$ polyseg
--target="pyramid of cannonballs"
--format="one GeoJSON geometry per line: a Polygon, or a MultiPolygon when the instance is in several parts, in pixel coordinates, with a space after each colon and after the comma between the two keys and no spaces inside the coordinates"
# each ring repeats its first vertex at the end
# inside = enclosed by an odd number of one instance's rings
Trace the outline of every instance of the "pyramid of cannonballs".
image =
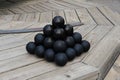
{"type": "Polygon", "coordinates": [[[34,42],[30,42],[26,45],[26,49],[30,54],[34,54],[38,57],[40,58],[44,58],[49,62],[54,62],[58,65],[60,66],[64,66],[68,61],[72,61],[76,56],[80,56],[83,52],[87,52],[90,48],[90,43],[88,41],[84,40],[82,40],[82,37],[80,33],[76,32],[74,32],[73,26],[69,24],[65,24],[65,23],[64,19],[60,16],[55,16],[57,17],[54,17],[52,21],[52,25],[49,24],[44,27],[43,30],[43,35],[42,33],[38,33],[36,36],[35,35],[34,42]]]}

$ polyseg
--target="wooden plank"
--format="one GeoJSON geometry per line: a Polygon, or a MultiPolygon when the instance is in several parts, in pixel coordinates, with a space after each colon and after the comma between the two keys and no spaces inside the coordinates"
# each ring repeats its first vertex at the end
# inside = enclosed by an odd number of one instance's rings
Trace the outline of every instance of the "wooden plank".
{"type": "Polygon", "coordinates": [[[82,22],[86,25],[92,25],[90,24],[95,25],[96,25],[95,21],[94,21],[88,12],[85,8],[81,8],[83,9],[76,9],[77,14],[81,21],[82,22]]]}
{"type": "Polygon", "coordinates": [[[9,8],[10,11],[17,14],[18,13],[26,13],[24,11],[17,7],[13,7],[15,8],[9,8]]]}
{"type": "Polygon", "coordinates": [[[41,7],[42,7],[48,11],[52,10],[56,10],[43,2],[40,2],[36,4],[41,7]]]}
{"type": "Polygon", "coordinates": [[[18,17],[18,21],[25,21],[27,16],[27,14],[21,14],[19,18],[18,17]]]}
{"type": "Polygon", "coordinates": [[[25,41],[22,39],[13,37],[8,39],[6,38],[0,39],[1,42],[2,40],[2,43],[0,45],[0,50],[4,50],[7,49],[18,46],[25,44],[25,41]]]}
{"type": "Polygon", "coordinates": [[[39,12],[44,12],[45,10],[45,9],[39,6],[35,5],[30,5],[28,6],[38,11],[39,12]]]}
{"type": "Polygon", "coordinates": [[[91,7],[91,6],[87,4],[83,4],[72,0],[62,0],[62,1],[70,4],[73,5],[84,8],[91,7]]]}
{"type": "Polygon", "coordinates": [[[89,35],[86,35],[84,39],[89,41],[91,44],[91,46],[95,46],[97,42],[98,43],[112,28],[112,26],[97,26],[96,28],[89,33],[89,35]]]}
{"type": "Polygon", "coordinates": [[[105,80],[116,80],[114,79],[118,80],[117,79],[119,80],[120,78],[120,55],[114,64],[105,78],[105,80]]]}
{"type": "Polygon", "coordinates": [[[1,21],[0,28],[2,30],[6,29],[10,29],[9,23],[11,22],[9,21],[1,21]]]}
{"type": "Polygon", "coordinates": [[[13,48],[6,50],[0,51],[0,61],[6,60],[12,58],[22,55],[26,53],[25,48],[25,46],[21,46],[19,47],[13,48]],[[17,53],[17,54],[16,55],[16,53],[17,53]]]}
{"type": "Polygon", "coordinates": [[[25,21],[28,22],[33,22],[35,17],[35,13],[29,13],[29,15],[28,13],[25,21]]]}
{"type": "Polygon", "coordinates": [[[90,2],[86,1],[78,0],[73,0],[77,2],[75,3],[79,3],[91,6],[91,7],[95,6],[93,7],[102,6],[97,3],[90,2]]]}
{"type": "Polygon", "coordinates": [[[110,21],[115,25],[119,25],[120,23],[120,16],[117,16],[118,13],[113,12],[110,8],[106,7],[98,7],[98,8],[110,21]]]}
{"type": "MultiPolygon", "coordinates": [[[[54,2],[57,4],[61,5],[66,7],[74,9],[73,8],[79,8],[76,6],[71,4],[68,4],[68,3],[63,2],[62,0],[55,0],[54,2]]],[[[79,7],[80,8],[80,7],[79,7]]]]}
{"type": "Polygon", "coordinates": [[[0,9],[1,15],[4,15],[13,14],[15,14],[10,11],[11,10],[5,9],[0,9]]]}
{"type": "Polygon", "coordinates": [[[40,23],[48,23],[48,24],[52,22],[52,12],[43,12],[45,13],[41,13],[40,19],[40,23]]]}
{"type": "MultiPolygon", "coordinates": [[[[12,58],[10,58],[9,60],[0,61],[0,67],[2,67],[0,68],[0,76],[2,73],[5,73],[5,72],[12,71],[12,70],[26,66],[36,63],[36,62],[40,62],[42,59],[36,58],[35,56],[32,55],[29,55],[27,52],[25,52],[25,50],[24,50],[24,52],[22,52],[23,53],[23,55],[19,55],[19,57],[12,57],[12,58]],[[9,64],[9,65],[8,65],[9,64]],[[14,65],[13,65],[14,64],[14,65]]],[[[25,49],[25,48],[24,48],[25,49]]]]}
{"type": "Polygon", "coordinates": [[[28,13],[34,12],[38,12],[36,10],[28,6],[23,6],[19,7],[19,8],[28,13]]]}
{"type": "MultiPolygon", "coordinates": [[[[19,68],[15,70],[10,71],[2,74],[0,74],[0,78],[3,80],[11,80],[9,79],[16,80],[23,80],[33,77],[37,75],[44,74],[42,73],[48,72],[57,68],[56,66],[50,63],[46,63],[46,61],[41,62],[35,63],[33,65],[29,65],[21,68],[19,68]]],[[[32,57],[34,58],[33,55],[32,57]]]]}
{"type": "Polygon", "coordinates": [[[62,80],[60,79],[65,80],[88,80],[89,77],[89,80],[96,80],[98,78],[95,78],[93,79],[94,75],[96,77],[97,76],[98,77],[98,73],[97,69],[91,66],[86,65],[82,63],[78,63],[68,66],[55,70],[52,71],[42,75],[29,79],[27,80],[62,80]]]}
{"type": "Polygon", "coordinates": [[[94,19],[98,25],[112,25],[103,15],[99,12],[97,8],[95,8],[91,7],[93,8],[88,8],[88,10],[91,15],[94,19]]]}
{"type": "Polygon", "coordinates": [[[120,78],[120,73],[113,68],[112,67],[110,71],[104,80],[119,80],[120,78]]]}
{"type": "Polygon", "coordinates": [[[47,1],[45,2],[39,2],[44,5],[45,9],[46,8],[50,10],[54,10],[59,9],[61,8],[52,4],[47,1]],[[46,6],[47,7],[45,7],[45,6],[46,6]]]}
{"type": "Polygon", "coordinates": [[[101,73],[99,77],[101,79],[103,79],[113,64],[115,60],[119,54],[120,52],[119,47],[120,49],[120,41],[119,43],[120,36],[119,38],[120,34],[119,32],[120,28],[118,27],[117,27],[113,29],[111,33],[110,33],[99,43],[98,44],[94,49],[94,51],[91,51],[89,55],[83,60],[83,62],[96,67],[99,68],[101,73]],[[96,54],[97,52],[97,56],[96,54]],[[94,59],[93,57],[94,55],[94,59]]]}
{"type": "Polygon", "coordinates": [[[57,6],[58,9],[67,9],[67,7],[56,3],[55,4],[54,0],[51,0],[47,2],[49,2],[49,3],[54,5],[55,8],[57,6]]]}
{"type": "Polygon", "coordinates": [[[12,21],[18,21],[19,17],[20,19],[21,14],[15,14],[12,19],[12,21]]]}
{"type": "Polygon", "coordinates": [[[64,10],[66,19],[67,24],[68,23],[81,22],[76,14],[75,10],[73,9],[66,9],[68,10],[64,10]]]}
{"type": "Polygon", "coordinates": [[[34,20],[34,22],[39,22],[41,13],[35,13],[34,20]]]}
{"type": "Polygon", "coordinates": [[[14,15],[1,15],[0,18],[0,20],[11,21],[14,15]]]}

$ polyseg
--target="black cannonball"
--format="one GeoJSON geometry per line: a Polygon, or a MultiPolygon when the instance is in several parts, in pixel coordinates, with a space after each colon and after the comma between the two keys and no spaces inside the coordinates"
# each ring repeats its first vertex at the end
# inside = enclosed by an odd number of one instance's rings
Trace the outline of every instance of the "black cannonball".
{"type": "Polygon", "coordinates": [[[90,48],[90,43],[88,41],[84,40],[83,40],[81,44],[83,46],[84,50],[84,52],[87,52],[90,48]]]}
{"type": "Polygon", "coordinates": [[[74,48],[76,52],[77,57],[78,56],[81,55],[84,51],[84,50],[83,46],[79,44],[75,44],[74,48]]]}
{"type": "Polygon", "coordinates": [[[44,35],[47,36],[52,36],[53,32],[53,30],[52,25],[46,25],[43,29],[44,35]]]}
{"type": "Polygon", "coordinates": [[[73,37],[72,36],[68,36],[65,41],[67,45],[67,46],[72,47],[75,45],[75,41],[73,37]]]}
{"type": "Polygon", "coordinates": [[[34,41],[35,39],[35,44],[39,45],[43,43],[44,39],[44,35],[41,33],[39,33],[35,36],[34,41]]]}
{"type": "Polygon", "coordinates": [[[54,40],[50,37],[46,37],[44,40],[44,46],[47,48],[52,48],[54,43],[54,40]]]}
{"type": "Polygon", "coordinates": [[[41,45],[39,46],[37,46],[35,50],[35,53],[37,57],[42,57],[40,58],[44,57],[45,48],[41,45]]]}
{"type": "Polygon", "coordinates": [[[69,61],[73,60],[76,56],[76,52],[73,48],[69,48],[66,50],[66,54],[67,56],[69,61]]]}
{"type": "Polygon", "coordinates": [[[64,52],[67,48],[67,46],[65,42],[61,40],[59,40],[55,42],[53,46],[55,51],[58,52],[64,52]]]}
{"type": "Polygon", "coordinates": [[[44,56],[47,61],[50,62],[54,61],[55,55],[55,51],[54,53],[53,49],[48,49],[45,51],[45,55],[44,56]]]}
{"type": "Polygon", "coordinates": [[[53,34],[54,39],[58,40],[59,39],[64,39],[65,37],[65,32],[63,28],[57,28],[55,29],[54,30],[54,36],[53,34]]]}
{"type": "Polygon", "coordinates": [[[74,30],[72,25],[68,24],[66,24],[64,29],[66,34],[66,35],[71,36],[73,35],[74,30]]]}
{"type": "Polygon", "coordinates": [[[73,34],[73,37],[76,43],[81,43],[82,39],[82,35],[80,33],[76,32],[73,34]]]}
{"type": "Polygon", "coordinates": [[[36,46],[34,42],[30,42],[26,45],[26,49],[28,53],[33,54],[34,54],[34,53],[36,46]]]}
{"type": "Polygon", "coordinates": [[[57,53],[55,56],[55,63],[59,66],[63,66],[67,63],[68,59],[65,53],[57,53]]]}
{"type": "Polygon", "coordinates": [[[52,22],[53,26],[61,28],[62,27],[63,27],[65,22],[63,17],[59,16],[57,16],[53,18],[52,22]]]}

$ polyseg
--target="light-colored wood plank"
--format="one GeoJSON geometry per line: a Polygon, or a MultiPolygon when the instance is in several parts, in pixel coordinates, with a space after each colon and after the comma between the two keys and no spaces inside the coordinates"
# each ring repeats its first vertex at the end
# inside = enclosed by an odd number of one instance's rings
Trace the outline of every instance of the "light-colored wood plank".
{"type": "Polygon", "coordinates": [[[28,6],[23,6],[19,7],[20,9],[28,13],[34,12],[38,12],[36,10],[28,6]]]}
{"type": "Polygon", "coordinates": [[[91,44],[91,46],[93,46],[101,40],[112,28],[112,26],[97,26],[96,28],[89,33],[88,34],[90,35],[86,35],[84,39],[89,41],[91,44]]]}
{"type": "Polygon", "coordinates": [[[75,1],[71,0],[61,0],[63,1],[72,5],[73,5],[84,8],[91,7],[90,5],[79,3],[75,1]]]}
{"type": "Polygon", "coordinates": [[[0,20],[11,21],[14,15],[1,15],[0,18],[0,20]]]}
{"type": "Polygon", "coordinates": [[[25,41],[23,39],[12,37],[14,38],[5,39],[7,38],[3,39],[5,38],[1,39],[0,40],[2,43],[0,45],[0,50],[4,50],[7,49],[18,46],[25,44],[25,41]],[[4,41],[3,42],[3,40],[4,40],[4,41]]]}
{"type": "Polygon", "coordinates": [[[94,25],[95,24],[96,25],[95,21],[94,21],[88,12],[85,8],[81,8],[83,9],[76,9],[76,11],[78,15],[79,19],[80,17],[81,22],[82,22],[86,25],[92,25],[90,24],[94,25]]]}
{"type": "Polygon", "coordinates": [[[120,73],[117,72],[119,71],[117,71],[113,68],[112,67],[110,71],[104,80],[119,80],[120,78],[120,73]]]}
{"type": "Polygon", "coordinates": [[[67,24],[68,23],[81,22],[76,14],[75,10],[73,9],[66,9],[68,10],[64,10],[66,19],[67,24]]]}
{"type": "Polygon", "coordinates": [[[92,8],[88,8],[88,10],[91,15],[97,23],[99,25],[112,25],[103,15],[99,12],[97,8],[93,7],[92,8]]]}
{"type": "Polygon", "coordinates": [[[62,8],[57,6],[56,6],[52,4],[47,1],[45,2],[39,2],[44,5],[45,9],[46,8],[50,10],[54,10],[62,8]],[[46,6],[47,7],[45,7],[45,6],[46,6]]]}
{"type": "Polygon", "coordinates": [[[17,8],[13,7],[15,8],[9,8],[10,11],[14,13],[26,13],[24,11],[19,8],[15,7],[17,8]]]}
{"type": "Polygon", "coordinates": [[[67,7],[62,5],[60,5],[54,2],[56,0],[52,0],[48,1],[49,3],[54,5],[55,8],[57,6],[58,9],[67,9],[67,7]]]}
{"type": "Polygon", "coordinates": [[[120,49],[120,41],[119,43],[120,36],[119,38],[120,34],[119,32],[120,28],[118,27],[114,28],[111,32],[112,33],[110,33],[99,43],[98,44],[94,49],[95,50],[90,52],[90,54],[82,61],[88,64],[96,67],[100,69],[101,74],[99,78],[102,79],[103,79],[109,70],[112,65],[119,54],[120,52],[119,47],[120,49]],[[97,52],[97,56],[96,54],[97,52]],[[94,55],[94,59],[93,57],[94,55]]]}
{"type": "Polygon", "coordinates": [[[104,80],[119,80],[120,78],[120,56],[119,56],[114,64],[107,75],[104,80]]]}
{"type": "MultiPolygon", "coordinates": [[[[66,7],[74,9],[72,8],[76,8],[76,6],[71,4],[66,3],[61,0],[55,0],[54,2],[58,4],[66,7]]],[[[78,7],[77,6],[77,8],[78,8],[78,7]]],[[[80,7],[79,6],[79,8],[80,8],[80,7]]]]}
{"type": "Polygon", "coordinates": [[[110,21],[115,25],[119,25],[120,23],[120,16],[117,16],[118,13],[113,12],[110,8],[106,7],[98,7],[98,8],[110,21]]]}
{"type": "Polygon", "coordinates": [[[20,18],[19,16],[18,21],[25,21],[26,20],[27,14],[20,14],[20,18]]]}
{"type": "Polygon", "coordinates": [[[29,13],[29,15],[28,13],[25,21],[30,22],[34,21],[35,15],[35,13],[29,13]]]}
{"type": "Polygon", "coordinates": [[[40,23],[48,23],[48,24],[52,22],[52,12],[43,12],[45,13],[41,13],[40,19],[40,23]]]}
{"type": "MultiPolygon", "coordinates": [[[[98,74],[97,69],[93,68],[95,67],[89,66],[81,63],[78,63],[68,66],[55,70],[52,71],[42,75],[29,79],[27,80],[62,80],[60,79],[65,80],[88,80],[86,79],[91,78],[91,76],[94,77],[95,76],[96,77],[97,76],[98,78],[98,74]]],[[[93,79],[93,78],[90,80],[95,80],[97,79],[93,79]]]]}
{"type": "Polygon", "coordinates": [[[42,7],[48,11],[53,10],[57,10],[54,8],[50,7],[50,5],[49,5],[44,2],[39,2],[37,5],[41,7],[42,7]]]}
{"type": "Polygon", "coordinates": [[[38,11],[39,12],[44,12],[45,10],[43,8],[36,5],[30,5],[28,6],[38,11]]]}
{"type": "Polygon", "coordinates": [[[13,14],[15,14],[10,11],[11,10],[5,9],[0,9],[1,15],[4,15],[13,14]]]}
{"type": "Polygon", "coordinates": [[[12,58],[16,57],[17,56],[22,55],[26,53],[25,48],[25,46],[21,46],[19,47],[13,48],[6,50],[0,51],[0,61],[6,60],[12,58]]]}
{"type": "Polygon", "coordinates": [[[12,21],[16,21],[20,18],[21,14],[15,14],[12,19],[12,21]]]}

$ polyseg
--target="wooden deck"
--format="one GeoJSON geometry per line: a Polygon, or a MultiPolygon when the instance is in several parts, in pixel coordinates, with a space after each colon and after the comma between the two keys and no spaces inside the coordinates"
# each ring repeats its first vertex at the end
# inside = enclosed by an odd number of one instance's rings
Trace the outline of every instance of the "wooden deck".
{"type": "MultiPolygon", "coordinates": [[[[118,71],[119,69],[120,65],[119,64],[119,57],[118,60],[115,64],[111,70],[111,68],[114,63],[119,55],[120,53],[120,14],[114,11],[114,13],[110,8],[103,6],[102,6],[95,4],[82,2],[78,0],[72,1],[74,0],[32,0],[28,1],[26,0],[26,2],[21,4],[15,5],[11,7],[5,7],[0,9],[0,29],[4,30],[7,29],[20,29],[29,28],[42,27],[46,24],[51,23],[52,18],[57,15],[63,16],[65,19],[66,23],[77,22],[82,22],[86,25],[76,27],[74,31],[79,32],[82,34],[84,39],[88,40],[91,44],[91,48],[89,52],[83,54],[79,57],[77,57],[74,61],[70,62],[64,67],[59,67],[51,63],[46,62],[44,59],[38,59],[37,57],[29,55],[26,51],[25,48],[26,43],[33,40],[34,36],[38,33],[34,33],[14,34],[0,35],[0,80],[62,80],[60,79],[67,80],[103,80],[105,77],[105,80],[113,80],[114,78],[113,79],[108,76],[114,77],[114,76],[115,75],[111,73],[115,73],[112,69],[116,69],[116,64],[118,64],[117,67],[118,71]],[[107,75],[108,71],[110,73],[107,75]]],[[[119,70],[116,74],[115,77],[119,75],[119,70]]],[[[119,77],[115,79],[119,79],[119,77]]],[[[15,3],[10,3],[13,4],[15,3]]]]}

